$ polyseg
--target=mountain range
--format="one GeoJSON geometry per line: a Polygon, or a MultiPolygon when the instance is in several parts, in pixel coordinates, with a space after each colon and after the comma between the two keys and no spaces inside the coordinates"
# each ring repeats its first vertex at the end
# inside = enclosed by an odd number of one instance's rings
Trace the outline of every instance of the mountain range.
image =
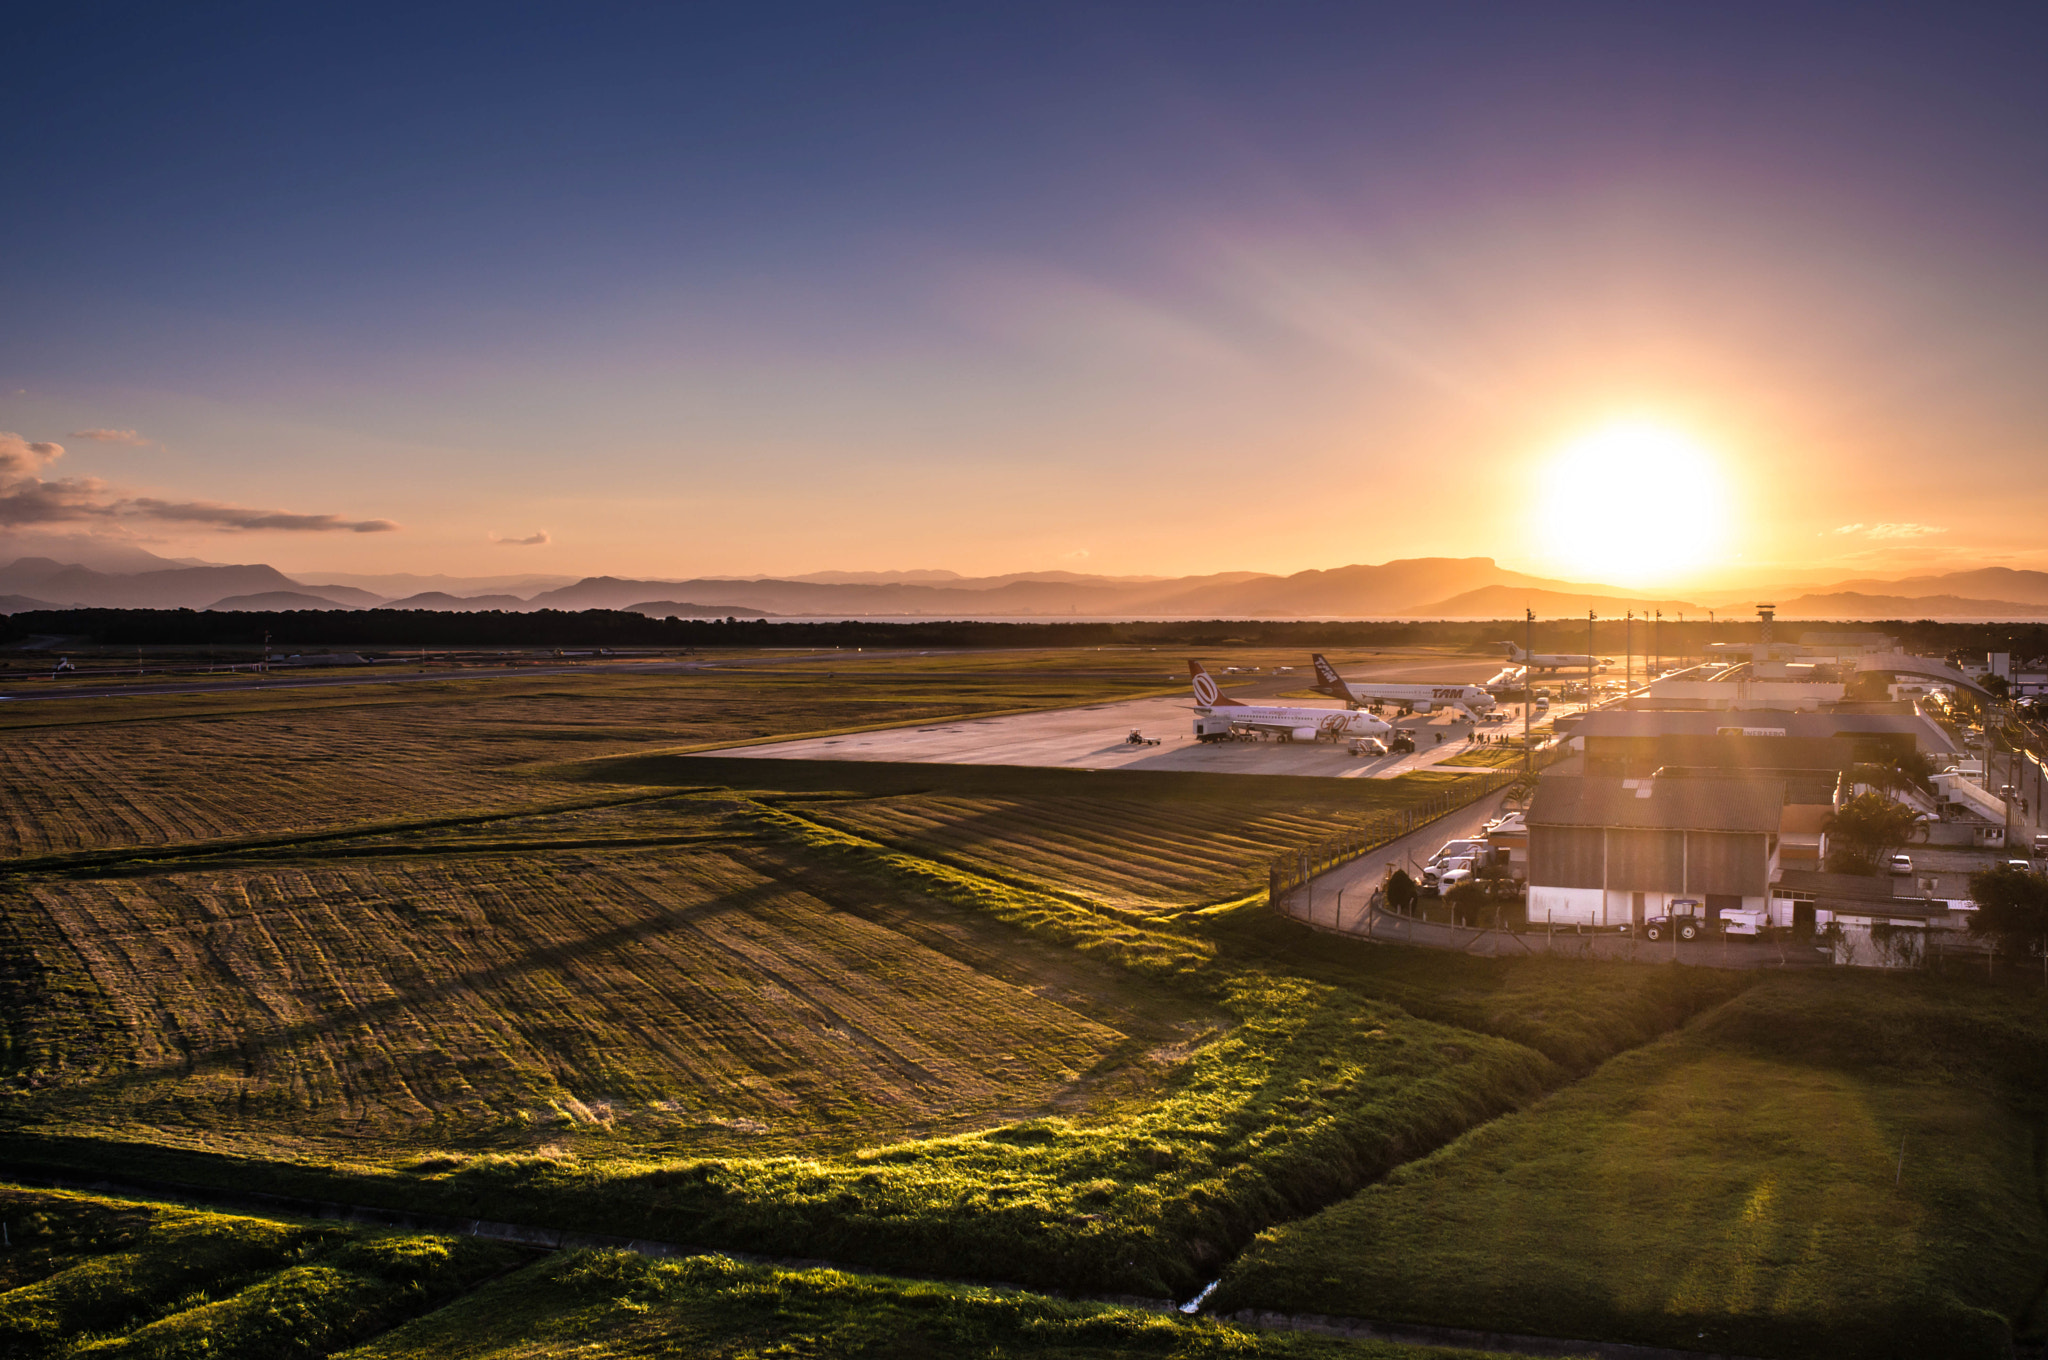
{"type": "MultiPolygon", "coordinates": [[[[786,617],[1102,618],[1106,617],[1495,619],[1518,617],[1526,607],[1548,618],[1586,613],[1705,613],[1698,601],[1601,585],[1547,579],[1503,568],[1490,558],[1420,558],[1277,575],[1239,571],[1182,577],[1112,577],[1053,570],[973,578],[931,569],[900,572],[819,572],[791,578],[485,578],[477,581],[401,575],[347,578],[396,588],[383,591],[341,581],[296,579],[267,565],[180,564],[135,553],[140,570],[108,570],[42,556],[20,557],[0,570],[0,612],[78,607],[274,610],[374,607],[458,611],[604,608],[683,617],[786,617]]],[[[1891,618],[2048,619],[2048,572],[1989,567],[1938,575],[1842,581],[1819,589],[1778,592],[1780,618],[1871,619],[1891,618]]],[[[1724,592],[1706,596],[1732,614],[1773,593],[1759,590],[1732,604],[1724,592]]]]}

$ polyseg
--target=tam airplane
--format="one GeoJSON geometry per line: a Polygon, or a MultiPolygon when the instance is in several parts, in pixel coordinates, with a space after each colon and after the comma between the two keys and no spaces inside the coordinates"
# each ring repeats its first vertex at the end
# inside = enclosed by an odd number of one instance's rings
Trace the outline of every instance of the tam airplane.
{"type": "MultiPolygon", "coordinates": [[[[1367,713],[1318,707],[1252,705],[1222,696],[1218,685],[1197,660],[1187,663],[1198,713],[1227,720],[1232,730],[1246,730],[1279,735],[1284,740],[1305,741],[1384,736],[1392,730],[1390,724],[1367,713]]],[[[1198,721],[1197,735],[1207,741],[1211,736],[1198,721]]]]}
{"type": "Polygon", "coordinates": [[[1606,669],[1613,664],[1611,658],[1598,658],[1583,654],[1543,654],[1526,652],[1512,642],[1501,642],[1511,663],[1548,671],[1563,669],[1584,669],[1590,666],[1597,671],[1606,669]]]}
{"type": "Polygon", "coordinates": [[[1343,699],[1352,706],[1361,707],[1377,702],[1391,702],[1410,707],[1421,714],[1439,706],[1454,708],[1471,717],[1495,708],[1495,698],[1481,685],[1404,684],[1365,680],[1353,684],[1345,681],[1322,654],[1314,654],[1313,661],[1318,681],[1315,687],[1318,691],[1343,699]]]}

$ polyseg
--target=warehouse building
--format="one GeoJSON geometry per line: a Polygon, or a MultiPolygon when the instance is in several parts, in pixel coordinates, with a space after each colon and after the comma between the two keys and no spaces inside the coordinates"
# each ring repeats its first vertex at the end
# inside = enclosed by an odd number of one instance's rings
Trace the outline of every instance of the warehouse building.
{"type": "Polygon", "coordinates": [[[1528,920],[1532,923],[1600,927],[1638,926],[1648,917],[1666,914],[1675,900],[1690,899],[1710,921],[1726,910],[1764,910],[1779,869],[1780,833],[1788,786],[1782,779],[1693,777],[1633,778],[1551,776],[1542,781],[1526,817],[1529,828],[1528,920]]]}
{"type": "Polygon", "coordinates": [[[1572,730],[1572,738],[1583,742],[1586,774],[1626,778],[1646,777],[1665,767],[1717,768],[1726,771],[1841,771],[1859,763],[1885,763],[1914,751],[1938,758],[1952,753],[1952,741],[1939,725],[1916,713],[1878,713],[1749,711],[1738,714],[1705,711],[1605,710],[1587,714],[1572,730]]]}

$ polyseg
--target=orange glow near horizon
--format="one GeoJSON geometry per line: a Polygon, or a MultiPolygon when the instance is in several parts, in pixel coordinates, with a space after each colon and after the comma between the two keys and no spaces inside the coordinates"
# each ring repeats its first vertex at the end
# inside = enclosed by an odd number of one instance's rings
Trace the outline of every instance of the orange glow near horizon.
{"type": "Polygon", "coordinates": [[[1637,587],[1674,581],[1721,564],[1730,546],[1731,510],[1727,473],[1718,455],[1689,433],[1652,419],[1631,418],[1613,421],[1565,442],[1542,467],[1533,537],[1555,569],[1574,578],[1637,587]]]}

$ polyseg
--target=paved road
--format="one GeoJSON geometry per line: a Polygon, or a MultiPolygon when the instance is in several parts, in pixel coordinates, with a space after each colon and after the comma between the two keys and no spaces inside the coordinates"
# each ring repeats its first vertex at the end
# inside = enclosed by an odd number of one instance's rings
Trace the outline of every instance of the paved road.
{"type": "Polygon", "coordinates": [[[1504,792],[1490,795],[1453,812],[1396,841],[1322,875],[1292,895],[1287,906],[1291,913],[1315,924],[1364,934],[1370,896],[1393,868],[1401,867],[1419,880],[1421,867],[1446,841],[1473,837],[1483,830],[1486,822],[1499,814],[1506,796],[1504,792]]]}

